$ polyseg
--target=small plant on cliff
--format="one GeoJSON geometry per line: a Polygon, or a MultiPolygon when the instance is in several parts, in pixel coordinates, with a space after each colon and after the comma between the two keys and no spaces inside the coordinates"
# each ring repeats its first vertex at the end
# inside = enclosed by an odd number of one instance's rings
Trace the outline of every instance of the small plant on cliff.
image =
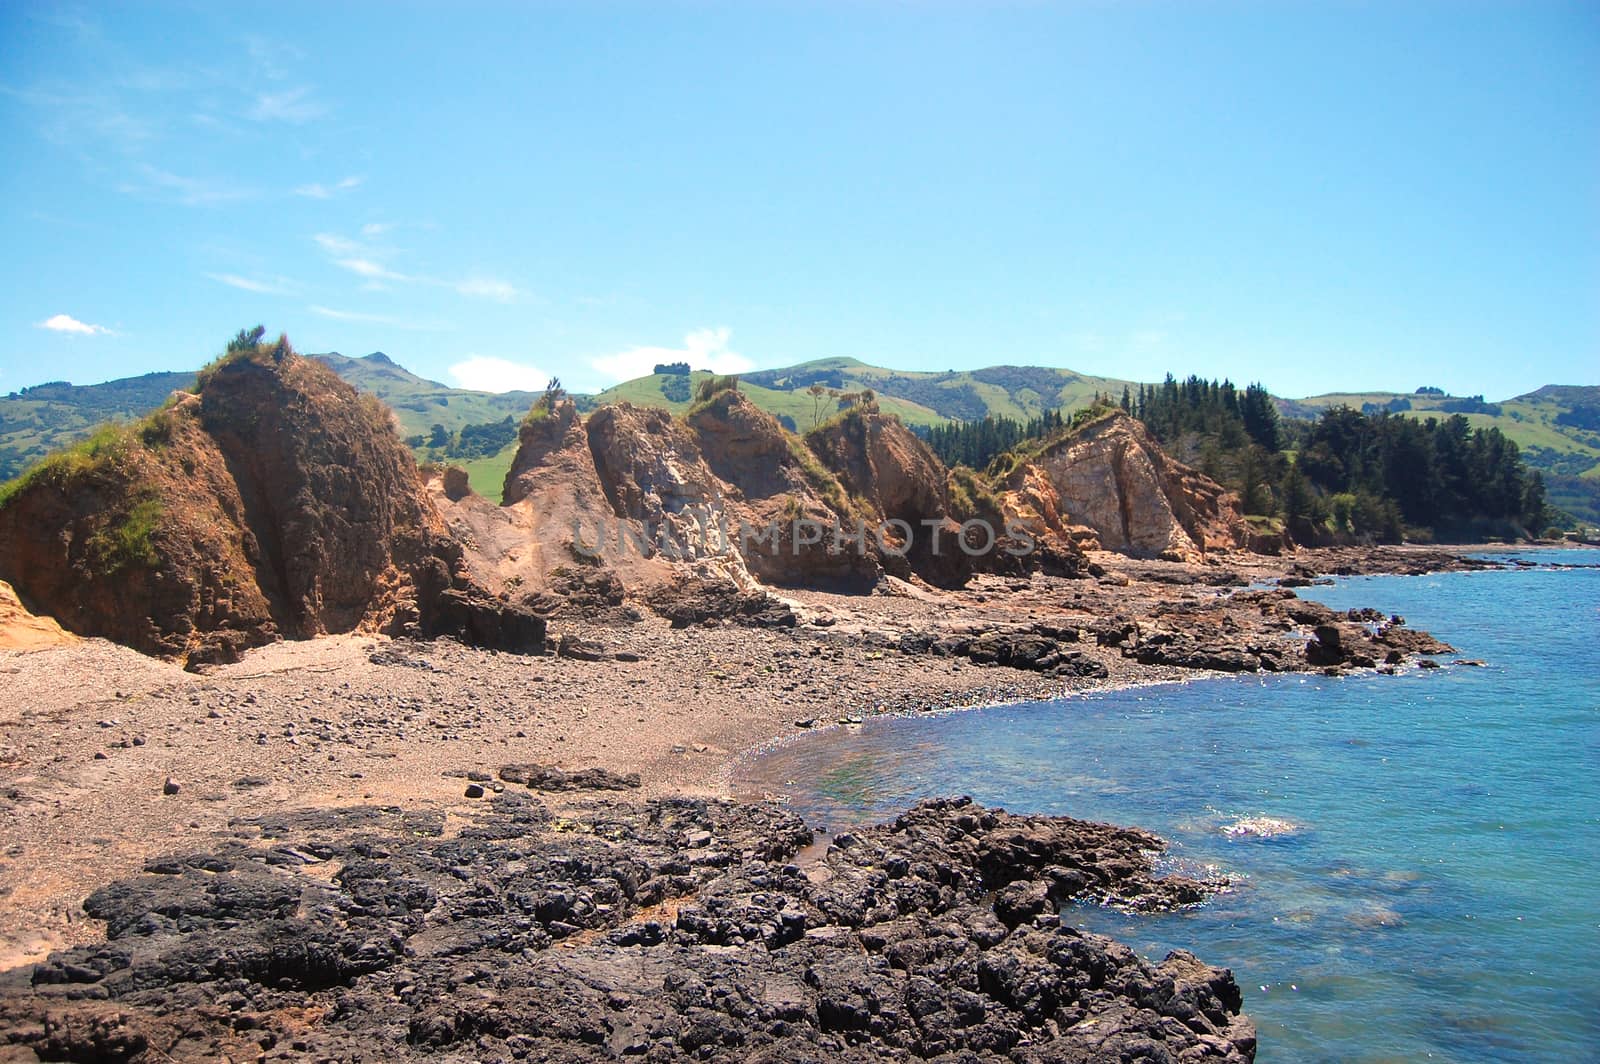
{"type": "Polygon", "coordinates": [[[147,496],[134,503],[124,514],[90,537],[86,545],[94,567],[101,573],[109,574],[134,565],[153,567],[160,561],[152,539],[164,513],[162,503],[154,496],[147,496]]]}
{"type": "Polygon", "coordinates": [[[951,516],[963,521],[980,518],[985,518],[1001,513],[1000,501],[977,472],[964,465],[958,465],[949,470],[948,483],[951,516]]]}
{"type": "Polygon", "coordinates": [[[738,375],[713,375],[703,379],[697,384],[695,393],[697,402],[707,402],[720,393],[726,391],[737,391],[739,380],[738,375]]]}
{"type": "Polygon", "coordinates": [[[852,513],[850,502],[838,478],[824,466],[815,453],[798,437],[784,433],[785,443],[807,482],[817,491],[830,506],[841,514],[848,515],[852,513]]]}
{"type": "Polygon", "coordinates": [[[557,376],[549,379],[543,393],[532,405],[522,421],[525,426],[544,420],[553,414],[558,404],[568,394],[557,376]]]}

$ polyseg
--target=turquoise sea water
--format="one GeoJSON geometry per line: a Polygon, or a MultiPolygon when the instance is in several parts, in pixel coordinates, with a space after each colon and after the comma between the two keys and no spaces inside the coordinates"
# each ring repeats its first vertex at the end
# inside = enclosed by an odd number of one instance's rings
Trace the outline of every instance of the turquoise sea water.
{"type": "Polygon", "coordinates": [[[1192,911],[1140,917],[1090,906],[1076,910],[1078,926],[1114,935],[1155,959],[1180,946],[1234,970],[1261,1035],[1260,1061],[1600,1061],[1600,570],[1560,566],[1600,564],[1600,551],[1528,552],[1536,569],[1351,580],[1300,592],[1339,608],[1368,605],[1398,613],[1488,665],[1337,678],[1294,676],[1206,680],[1000,708],[881,721],[809,735],[745,765],[743,787],[787,793],[797,809],[833,827],[886,817],[919,797],[961,793],[1017,811],[1048,812],[1149,827],[1170,839],[1173,864],[1214,866],[1235,880],[1235,889],[1192,911]],[[1236,833],[1241,821],[1283,821],[1256,826],[1279,834],[1236,833]]]}

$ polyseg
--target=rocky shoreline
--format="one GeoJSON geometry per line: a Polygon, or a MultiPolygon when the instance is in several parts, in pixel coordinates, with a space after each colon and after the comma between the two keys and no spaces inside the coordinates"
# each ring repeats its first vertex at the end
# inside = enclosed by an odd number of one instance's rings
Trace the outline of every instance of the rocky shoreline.
{"type": "Polygon", "coordinates": [[[1151,853],[1163,844],[1148,833],[1059,818],[1019,817],[957,801],[924,803],[885,826],[837,837],[820,853],[801,821],[766,804],[667,798],[640,803],[593,801],[555,810],[515,789],[450,831],[445,818],[380,809],[304,812],[242,821],[217,849],[148,863],[142,874],[95,891],[84,907],[107,924],[108,942],[66,951],[0,985],[0,1040],[41,1059],[177,1059],[688,1060],[845,1061],[879,1059],[1078,1061],[1118,1059],[1248,1061],[1256,1042],[1233,977],[1181,951],[1152,966],[1116,942],[1063,925],[1057,911],[1079,899],[1133,905],[1145,911],[1195,903],[1222,884],[1151,875],[1151,853]]]}
{"type": "MultiPolygon", "coordinates": [[[[891,825],[810,849],[810,828],[760,801],[728,805],[730,763],[746,749],[841,719],[967,706],[1211,675],[1233,668],[1335,671],[1423,667],[1451,648],[1372,610],[1340,615],[1274,586],[1363,563],[1354,551],[1301,552],[1289,559],[1230,554],[1217,566],[1093,556],[1088,578],[982,576],[953,592],[890,582],[873,596],[796,591],[758,611],[675,622],[646,615],[566,621],[544,657],[358,636],[279,644],[196,675],[93,639],[31,653],[3,652],[10,694],[0,701],[2,968],[0,1044],[21,1059],[103,1059],[114,1042],[127,1059],[361,1058],[366,1039],[386,1038],[384,1051],[469,1059],[718,1056],[813,1060],[946,1053],[1073,1061],[1159,1050],[1151,1059],[1249,1059],[1254,1044],[1230,978],[1185,956],[1152,969],[1119,946],[1059,927],[1054,906],[1082,899],[1189,905],[1215,886],[1149,880],[1148,857],[1105,852],[1106,831],[1146,852],[1161,843],[1142,832],[993,814],[1052,840],[1009,880],[970,864],[958,891],[945,873],[913,877],[941,888],[907,907],[893,871],[908,840],[891,825]],[[462,838],[497,845],[522,837],[550,862],[599,818],[639,835],[611,840],[607,868],[626,856],[686,869],[668,914],[641,915],[667,898],[613,898],[603,919],[540,940],[492,869],[502,859],[521,877],[529,854],[485,856],[411,908],[366,896],[348,868],[365,861],[371,882],[394,883],[462,838]],[[573,1015],[617,1016],[606,1037],[550,1035],[535,1045],[483,1018],[412,1023],[430,1007],[470,1010],[483,988],[457,958],[428,969],[412,940],[456,912],[438,900],[469,887],[499,930],[486,967],[527,1010],[539,979],[572,981],[571,946],[616,976],[625,1006],[572,1003],[573,1015]],[[801,975],[790,1016],[726,1009],[699,1034],[668,1022],[659,999],[666,957],[696,972],[712,1011],[748,999],[764,975],[828,961],[864,998],[892,1004],[895,1023],[836,1028],[822,987],[801,975]],[[356,945],[390,959],[367,973],[335,967],[336,985],[281,987],[255,969],[191,981],[171,956],[242,957],[264,940],[348,944],[351,916],[388,921],[356,945]],[[835,955],[729,932],[692,915],[738,903],[743,928],[758,892],[773,913],[806,912],[807,928],[833,928],[849,948],[835,955]],[[701,870],[697,845],[647,826],[687,809],[733,839],[701,870]],[[996,948],[1052,1006],[1023,1006],[980,976],[996,948]],[[859,859],[861,917],[826,909],[826,876],[859,859]],[[893,962],[892,945],[931,963],[938,994],[913,1007],[910,970],[893,962]],[[256,909],[220,916],[209,909],[237,885],[256,909]],[[663,936],[655,946],[612,940],[653,920],[663,936]],[[788,841],[745,872],[757,833],[788,841]],[[988,1019],[924,1025],[915,1009],[988,1019]],[[1082,998],[1082,968],[1116,977],[1082,998]],[[395,972],[414,970],[415,994],[398,996],[395,972]],[[997,921],[1006,935],[989,945],[974,924],[997,921]],[[372,1011],[390,1016],[381,1030],[347,1018],[372,1011]],[[268,1017],[244,1032],[230,1025],[244,1013],[268,1017]],[[292,923],[337,912],[344,925],[292,923]],[[1087,861],[1084,884],[1059,871],[1087,861]],[[526,781],[556,788],[531,801],[526,781]]],[[[1371,551],[1374,572],[1482,567],[1452,549],[1371,551]]],[[[982,850],[999,826],[954,829],[939,818],[992,815],[943,805],[916,813],[982,850]]],[[[564,889],[577,864],[521,879],[515,893],[564,889]]],[[[554,1014],[511,1011],[527,1032],[563,1030],[554,1014]]]]}

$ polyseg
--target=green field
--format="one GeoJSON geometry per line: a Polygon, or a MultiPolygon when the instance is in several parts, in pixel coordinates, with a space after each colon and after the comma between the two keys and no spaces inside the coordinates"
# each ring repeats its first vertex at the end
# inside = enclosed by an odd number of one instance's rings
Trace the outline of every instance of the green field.
{"type": "MultiPolygon", "coordinates": [[[[832,358],[741,375],[740,389],[757,405],[801,433],[838,411],[841,394],[872,388],[881,409],[912,425],[931,425],[948,420],[977,420],[992,414],[1026,421],[1048,409],[1072,410],[1088,405],[1097,393],[1119,399],[1130,382],[1050,367],[998,366],[968,371],[905,371],[873,366],[853,358],[832,358]],[[816,398],[807,392],[815,384],[832,393],[816,398]]],[[[166,372],[79,388],[59,381],[0,398],[0,481],[14,476],[49,452],[85,436],[94,425],[109,420],[131,420],[158,406],[173,389],[193,386],[193,374],[166,372]]],[[[1473,427],[1497,427],[1523,449],[1530,464],[1550,476],[1553,491],[1571,511],[1600,514],[1600,432],[1557,423],[1557,418],[1600,405],[1600,386],[1550,386],[1494,404],[1496,411],[1465,414],[1473,427]]],[[[467,426],[521,418],[539,395],[533,392],[492,393],[454,388],[417,376],[379,352],[356,359],[335,353],[317,356],[349,382],[390,405],[405,437],[428,436],[436,424],[453,437],[467,426]]],[[[682,414],[692,406],[694,386],[710,374],[702,370],[688,375],[653,374],[618,384],[596,395],[574,395],[582,411],[620,400],[682,414]]],[[[1401,399],[1410,404],[1407,417],[1449,416],[1445,406],[1463,401],[1452,397],[1393,392],[1337,393],[1278,402],[1285,417],[1315,417],[1335,405],[1385,407],[1401,399]]],[[[515,448],[466,462],[425,446],[416,448],[419,458],[465,465],[475,492],[497,500],[515,448]]]]}

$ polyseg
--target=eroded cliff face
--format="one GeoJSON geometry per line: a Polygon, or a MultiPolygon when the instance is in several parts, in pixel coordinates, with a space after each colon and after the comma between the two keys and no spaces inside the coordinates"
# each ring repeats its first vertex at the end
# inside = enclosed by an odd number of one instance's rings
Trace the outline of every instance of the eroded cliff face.
{"type": "Polygon", "coordinates": [[[1198,472],[1169,457],[1138,421],[1118,411],[1090,424],[1014,470],[1005,483],[1006,512],[1027,525],[1042,541],[1088,549],[1102,548],[1134,555],[1189,562],[1202,562],[1208,552],[1245,547],[1249,532],[1235,495],[1198,472]]]}
{"type": "Polygon", "coordinates": [[[491,598],[465,576],[460,548],[448,535],[382,405],[364,398],[318,362],[261,348],[230,359],[205,376],[198,396],[179,392],[165,409],[136,427],[48,464],[18,488],[0,509],[0,577],[12,581],[25,602],[81,635],[101,636],[187,664],[234,660],[242,650],[281,638],[363,630],[423,635],[450,634],[509,649],[535,649],[542,644],[543,623],[491,598]]]}
{"type": "Polygon", "coordinates": [[[815,461],[812,455],[773,418],[736,391],[724,391],[690,415],[687,422],[707,469],[723,483],[723,507],[737,546],[750,572],[763,582],[776,585],[863,589],[875,583],[883,572],[870,530],[864,541],[849,539],[870,516],[859,512],[835,476],[815,461]],[[743,529],[779,531],[776,541],[743,535],[743,529]]]}
{"type": "Polygon", "coordinates": [[[975,483],[953,491],[949,472],[930,447],[895,417],[867,411],[854,411],[805,437],[807,445],[838,478],[850,496],[871,509],[871,522],[886,525],[883,534],[891,549],[883,553],[884,569],[903,578],[915,575],[937,586],[961,586],[976,572],[1023,572],[1035,566],[1039,560],[1021,551],[1024,544],[1006,538],[1004,513],[986,497],[974,497],[975,483]],[[962,548],[962,525],[968,520],[979,522],[997,538],[988,543],[988,533],[975,528],[968,531],[968,549],[962,548]],[[912,530],[908,543],[901,540],[905,529],[891,523],[902,522],[912,530]]]}
{"type": "Polygon", "coordinates": [[[833,476],[805,459],[775,420],[732,391],[721,394],[683,421],[661,410],[622,403],[606,406],[581,419],[570,400],[524,424],[501,507],[474,496],[450,501],[437,481],[432,486],[450,528],[466,549],[470,571],[490,585],[540,610],[621,607],[626,595],[647,603],[712,592],[731,603],[760,595],[763,586],[869,586],[881,573],[873,551],[831,550],[831,533],[807,543],[813,531],[852,524],[848,501],[833,476]],[[812,523],[796,544],[795,521],[812,523]]]}

